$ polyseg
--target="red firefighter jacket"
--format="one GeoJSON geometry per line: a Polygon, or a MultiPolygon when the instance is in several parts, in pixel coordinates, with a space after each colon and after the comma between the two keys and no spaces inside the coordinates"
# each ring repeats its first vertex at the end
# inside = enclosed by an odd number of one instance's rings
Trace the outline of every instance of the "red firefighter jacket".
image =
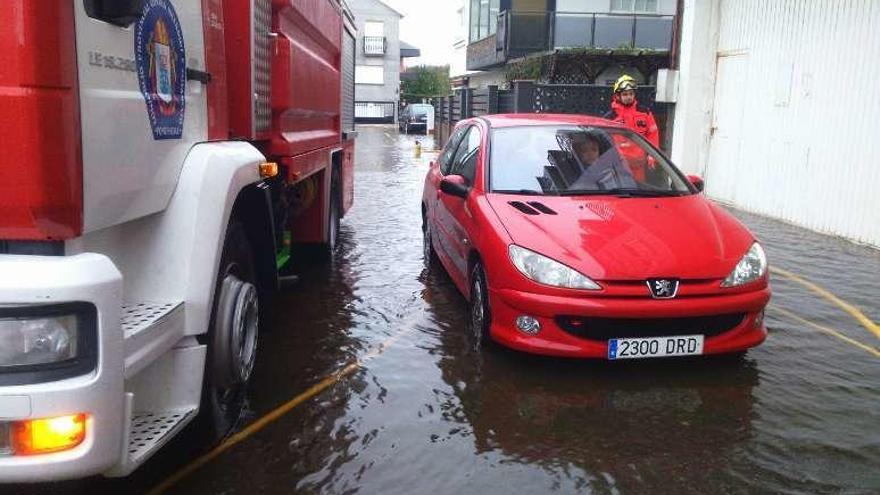
{"type": "Polygon", "coordinates": [[[605,114],[604,118],[618,122],[623,124],[632,130],[638,133],[655,146],[659,148],[659,131],[653,115],[648,109],[640,106],[636,100],[630,106],[625,106],[615,99],[611,103],[612,108],[609,112],[605,114]]]}

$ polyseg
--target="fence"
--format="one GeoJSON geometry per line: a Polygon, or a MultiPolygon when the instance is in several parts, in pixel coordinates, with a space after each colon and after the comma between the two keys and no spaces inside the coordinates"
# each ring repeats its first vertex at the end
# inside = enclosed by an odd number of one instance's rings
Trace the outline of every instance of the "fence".
{"type": "MultiPolygon", "coordinates": [[[[454,127],[460,120],[484,115],[502,113],[557,113],[602,116],[610,109],[611,97],[611,87],[603,85],[559,84],[538,84],[531,81],[515,81],[510,89],[500,89],[493,85],[483,89],[463,88],[448,96],[434,99],[435,113],[435,124],[434,135],[437,146],[442,148],[454,127]]],[[[666,137],[667,108],[663,105],[654,105],[655,88],[651,86],[641,86],[637,91],[637,97],[641,105],[651,108],[657,121],[662,137],[666,137]]]]}
{"type": "Polygon", "coordinates": [[[354,113],[355,120],[359,122],[394,122],[396,107],[396,102],[355,102],[354,113]]]}

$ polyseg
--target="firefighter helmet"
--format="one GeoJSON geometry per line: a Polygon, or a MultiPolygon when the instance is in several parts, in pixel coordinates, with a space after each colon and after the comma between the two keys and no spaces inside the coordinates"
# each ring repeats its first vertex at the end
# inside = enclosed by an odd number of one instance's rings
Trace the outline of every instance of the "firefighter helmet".
{"type": "Polygon", "coordinates": [[[637,84],[635,79],[628,75],[624,74],[619,78],[616,81],[613,86],[613,91],[615,94],[626,90],[637,90],[637,84]]]}

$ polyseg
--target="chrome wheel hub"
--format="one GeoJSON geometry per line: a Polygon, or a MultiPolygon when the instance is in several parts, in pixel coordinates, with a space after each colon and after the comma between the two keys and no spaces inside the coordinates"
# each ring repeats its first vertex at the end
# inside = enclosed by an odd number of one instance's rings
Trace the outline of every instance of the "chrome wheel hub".
{"type": "Polygon", "coordinates": [[[218,384],[226,389],[247,382],[253,369],[256,353],[259,323],[259,307],[257,291],[253,284],[241,280],[233,274],[227,274],[221,286],[220,303],[218,310],[218,321],[214,331],[221,332],[217,341],[219,346],[214,350],[224,357],[217,361],[215,372],[218,384]]]}

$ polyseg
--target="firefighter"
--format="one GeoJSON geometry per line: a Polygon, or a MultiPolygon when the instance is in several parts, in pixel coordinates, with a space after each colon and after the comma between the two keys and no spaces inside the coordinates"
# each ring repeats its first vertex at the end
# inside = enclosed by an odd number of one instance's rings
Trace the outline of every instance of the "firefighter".
{"type": "Polygon", "coordinates": [[[616,121],[625,125],[642,136],[654,146],[659,148],[659,131],[653,115],[650,110],[639,105],[636,99],[635,92],[637,85],[635,80],[631,76],[624,74],[613,84],[613,92],[611,110],[604,115],[605,119],[616,121]]]}
{"type": "MultiPolygon", "coordinates": [[[[637,83],[631,76],[624,74],[614,83],[611,109],[603,118],[620,123],[640,135],[653,145],[659,148],[659,131],[653,115],[649,109],[640,106],[636,100],[635,91],[637,87],[637,83]]],[[[649,155],[640,147],[628,142],[620,142],[617,147],[626,161],[635,179],[639,182],[653,182],[657,179],[658,172],[655,159],[649,155]]]]}

